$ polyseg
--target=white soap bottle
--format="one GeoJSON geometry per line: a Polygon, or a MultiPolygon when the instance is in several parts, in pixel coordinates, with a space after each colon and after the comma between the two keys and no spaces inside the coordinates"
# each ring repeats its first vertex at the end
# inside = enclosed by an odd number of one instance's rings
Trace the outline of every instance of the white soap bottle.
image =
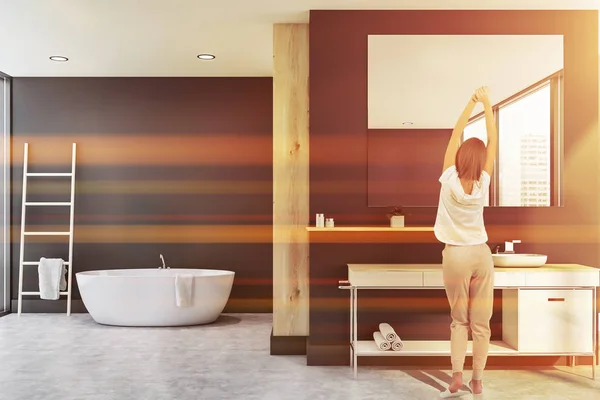
{"type": "Polygon", "coordinates": [[[316,214],[316,227],[319,228],[323,228],[325,225],[324,218],[324,214],[316,214]]]}

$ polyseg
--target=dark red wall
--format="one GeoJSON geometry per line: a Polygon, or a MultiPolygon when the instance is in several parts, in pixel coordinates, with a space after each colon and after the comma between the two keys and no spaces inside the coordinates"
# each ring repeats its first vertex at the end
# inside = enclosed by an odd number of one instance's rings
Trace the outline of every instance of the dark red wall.
{"type": "MultiPolygon", "coordinates": [[[[101,269],[157,267],[161,264],[159,254],[163,254],[168,265],[173,267],[231,269],[237,273],[227,311],[271,312],[272,303],[272,78],[15,78],[13,82],[12,255],[12,298],[16,299],[17,293],[23,145],[26,140],[30,145],[30,170],[39,171],[69,170],[71,142],[78,144],[74,244],[74,272],[101,269]]],[[[68,258],[67,245],[47,237],[27,246],[26,259],[37,260],[41,255],[68,258]]],[[[31,179],[29,200],[56,200],[68,193],[67,180],[43,186],[31,179]]],[[[66,211],[29,209],[27,226],[38,229],[43,225],[68,222],[66,211]]],[[[65,311],[65,302],[35,301],[35,296],[25,309],[43,311],[65,311]]],[[[36,290],[37,270],[31,266],[25,277],[25,290],[36,290]]],[[[80,299],[75,280],[75,299],[80,299]]]]}
{"type": "MultiPolygon", "coordinates": [[[[310,11],[310,214],[324,213],[335,217],[337,225],[387,224],[384,208],[368,208],[367,61],[367,34],[564,34],[565,107],[564,172],[564,208],[487,208],[485,214],[491,245],[505,240],[522,239],[523,243],[518,251],[547,253],[551,263],[570,262],[598,266],[598,175],[599,163],[598,143],[598,11],[421,11],[310,11]]],[[[347,278],[346,263],[366,263],[441,262],[442,245],[436,242],[413,244],[362,244],[358,238],[355,243],[342,244],[328,243],[311,244],[311,306],[308,363],[348,363],[348,294],[337,288],[337,280],[347,278]]],[[[449,339],[449,319],[446,299],[442,294],[431,291],[426,293],[392,293],[364,294],[363,304],[371,308],[358,316],[363,322],[359,328],[361,337],[368,338],[379,321],[396,322],[401,336],[408,338],[430,338],[449,339]],[[385,307],[378,297],[388,297],[385,307]]],[[[434,225],[436,206],[409,210],[407,225],[434,225]]],[[[498,338],[501,316],[497,307],[493,321],[493,336],[498,338]]]]}
{"type": "Polygon", "coordinates": [[[453,129],[378,129],[368,131],[368,175],[367,179],[368,191],[368,203],[369,207],[412,206],[420,207],[427,206],[437,206],[439,198],[439,177],[442,171],[440,161],[444,156],[453,129]]]}

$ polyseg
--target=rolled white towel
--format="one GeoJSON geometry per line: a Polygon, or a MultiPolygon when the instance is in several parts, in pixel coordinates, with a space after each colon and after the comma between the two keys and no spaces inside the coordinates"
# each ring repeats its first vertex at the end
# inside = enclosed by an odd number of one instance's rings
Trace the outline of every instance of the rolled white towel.
{"type": "Polygon", "coordinates": [[[390,342],[386,341],[381,332],[377,331],[373,332],[373,337],[378,348],[383,351],[390,350],[391,346],[390,342]]]}
{"type": "Polygon", "coordinates": [[[393,342],[398,339],[398,336],[392,327],[387,323],[380,323],[379,326],[379,330],[385,339],[389,342],[393,342]]]}
{"type": "Polygon", "coordinates": [[[403,342],[399,339],[401,338],[397,338],[396,340],[391,343],[391,347],[393,351],[401,351],[403,348],[403,342]]]}

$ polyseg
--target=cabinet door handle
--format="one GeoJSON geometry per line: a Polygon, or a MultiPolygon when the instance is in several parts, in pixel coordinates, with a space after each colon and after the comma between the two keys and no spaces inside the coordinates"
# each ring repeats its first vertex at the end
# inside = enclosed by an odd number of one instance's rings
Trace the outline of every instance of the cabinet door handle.
{"type": "Polygon", "coordinates": [[[564,302],[565,300],[565,298],[548,298],[548,301],[551,302],[564,302]]]}

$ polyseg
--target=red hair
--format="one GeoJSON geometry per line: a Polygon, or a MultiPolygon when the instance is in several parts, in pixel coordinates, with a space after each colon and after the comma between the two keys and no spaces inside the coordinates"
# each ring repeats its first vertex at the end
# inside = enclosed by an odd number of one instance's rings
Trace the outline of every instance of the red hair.
{"type": "Polygon", "coordinates": [[[470,138],[462,143],[456,154],[455,161],[455,165],[459,178],[460,178],[470,181],[479,181],[486,161],[486,147],[482,140],[478,138],[470,138]]]}

